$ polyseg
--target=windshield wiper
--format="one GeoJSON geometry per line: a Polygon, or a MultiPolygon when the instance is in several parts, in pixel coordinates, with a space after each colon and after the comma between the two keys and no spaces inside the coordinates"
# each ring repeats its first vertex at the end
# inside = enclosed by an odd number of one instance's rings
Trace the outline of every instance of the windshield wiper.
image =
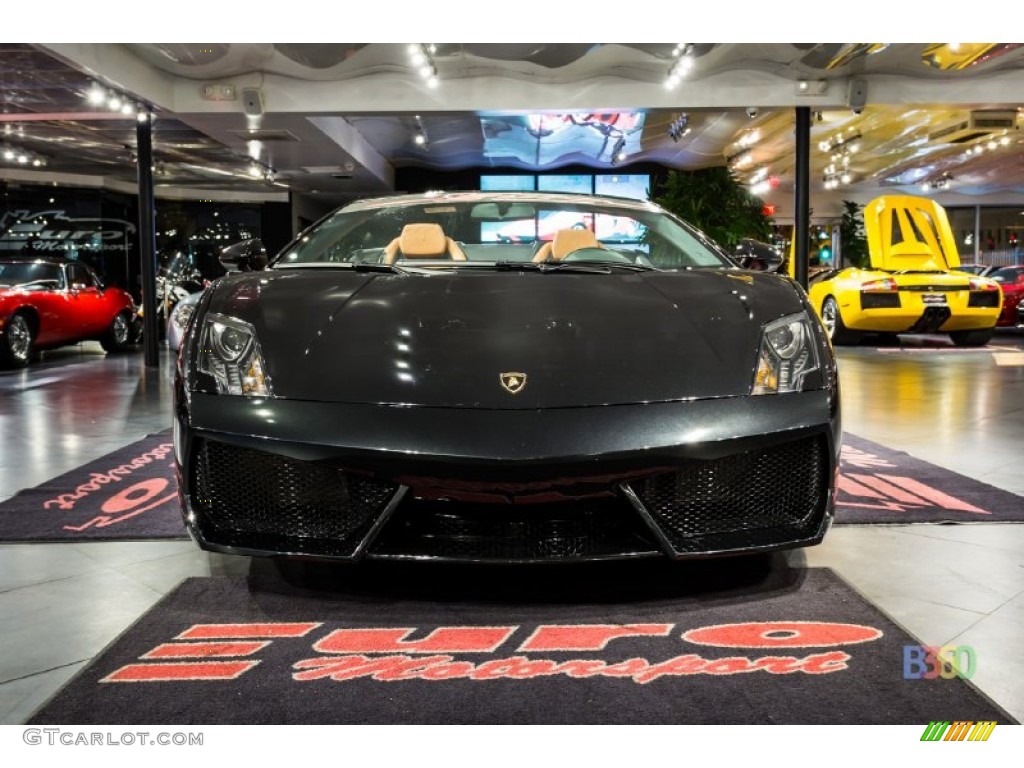
{"type": "Polygon", "coordinates": [[[610,269],[622,269],[630,271],[659,271],[656,267],[630,262],[609,261],[595,260],[575,260],[570,262],[559,262],[550,266],[559,267],[570,267],[574,265],[595,266],[599,266],[606,267],[610,269]]]}
{"type": "Polygon", "coordinates": [[[611,270],[605,265],[597,265],[575,262],[527,262],[499,261],[494,263],[494,268],[500,271],[530,271],[543,273],[552,272],[565,272],[599,274],[610,274],[611,270]]]}
{"type": "Polygon", "coordinates": [[[360,272],[373,272],[386,273],[409,274],[409,270],[405,269],[394,264],[389,264],[370,262],[360,262],[352,264],[351,268],[355,271],[360,272]]]}
{"type": "Polygon", "coordinates": [[[595,261],[545,262],[529,262],[499,261],[494,263],[494,268],[500,271],[532,271],[544,273],[551,272],[583,273],[588,274],[610,274],[614,268],[621,268],[632,271],[650,271],[650,267],[625,263],[595,261]]]}

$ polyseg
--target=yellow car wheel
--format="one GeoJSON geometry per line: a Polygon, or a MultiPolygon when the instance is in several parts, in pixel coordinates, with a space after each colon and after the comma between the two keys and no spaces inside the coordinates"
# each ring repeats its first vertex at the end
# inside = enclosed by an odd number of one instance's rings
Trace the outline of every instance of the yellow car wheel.
{"type": "Polygon", "coordinates": [[[837,302],[832,296],[827,296],[823,303],[821,313],[822,322],[833,344],[837,345],[854,344],[859,340],[859,333],[849,330],[843,322],[837,302]]]}

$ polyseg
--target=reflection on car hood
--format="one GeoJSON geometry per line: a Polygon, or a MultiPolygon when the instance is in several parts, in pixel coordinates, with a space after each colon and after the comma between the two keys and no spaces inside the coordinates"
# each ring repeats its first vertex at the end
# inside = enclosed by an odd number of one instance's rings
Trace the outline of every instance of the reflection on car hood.
{"type": "Polygon", "coordinates": [[[224,278],[218,285],[207,310],[243,318],[255,326],[276,396],[304,400],[517,409],[663,401],[749,394],[763,322],[800,310],[800,300],[792,283],[772,275],[715,271],[624,273],[615,274],[447,272],[427,276],[360,273],[337,270],[274,270],[224,278]],[[501,382],[505,373],[525,374],[525,386],[508,389],[501,382]]]}

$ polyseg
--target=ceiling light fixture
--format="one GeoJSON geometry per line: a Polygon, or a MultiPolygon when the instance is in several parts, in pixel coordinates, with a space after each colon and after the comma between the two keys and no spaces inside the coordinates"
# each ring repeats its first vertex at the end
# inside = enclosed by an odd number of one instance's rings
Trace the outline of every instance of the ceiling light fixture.
{"type": "Polygon", "coordinates": [[[88,103],[94,106],[101,106],[106,101],[107,95],[103,88],[97,84],[93,84],[86,93],[86,99],[88,103]]]}
{"type": "Polygon", "coordinates": [[[30,165],[36,168],[44,167],[49,163],[45,156],[20,148],[6,145],[0,153],[0,157],[4,162],[20,165],[30,165]]]}
{"type": "Polygon", "coordinates": [[[437,49],[435,44],[414,43],[409,45],[407,49],[411,65],[429,88],[436,88],[439,84],[438,72],[433,56],[437,49]]]}
{"type": "Polygon", "coordinates": [[[959,158],[963,161],[970,160],[973,156],[982,154],[987,151],[991,151],[1008,146],[1012,143],[1012,139],[1008,134],[1004,134],[996,138],[982,138],[973,145],[967,148],[959,158]]]}
{"type": "Polygon", "coordinates": [[[680,43],[675,46],[672,54],[675,60],[668,70],[664,85],[668,89],[673,89],[678,86],[681,81],[692,70],[693,62],[692,45],[688,43],[680,43]]]}
{"type": "Polygon", "coordinates": [[[861,148],[860,141],[862,137],[861,133],[852,128],[848,135],[844,135],[843,130],[828,139],[819,142],[819,149],[823,152],[829,152],[833,153],[833,160],[837,159],[835,155],[841,156],[858,152],[861,148]]]}
{"type": "Polygon", "coordinates": [[[428,149],[429,144],[426,132],[421,119],[420,115],[415,115],[414,119],[415,125],[415,132],[413,135],[413,140],[416,145],[425,149],[428,149]]]}
{"type": "Polygon", "coordinates": [[[755,196],[759,197],[765,194],[771,190],[771,184],[766,178],[749,186],[749,193],[755,196]]]}
{"type": "Polygon", "coordinates": [[[766,166],[761,166],[752,172],[748,180],[748,185],[755,185],[761,183],[759,182],[767,181],[769,173],[769,168],[766,166]]]}
{"type": "Polygon", "coordinates": [[[674,142],[678,142],[681,138],[687,135],[691,130],[688,124],[689,118],[686,113],[680,113],[670,124],[668,130],[668,135],[674,142]]]}
{"type": "Polygon", "coordinates": [[[824,95],[828,89],[828,80],[813,80],[801,79],[796,81],[795,88],[796,95],[801,96],[811,96],[824,95]]]}
{"type": "Polygon", "coordinates": [[[244,172],[226,170],[210,166],[193,166],[198,168],[202,171],[215,173],[220,175],[238,177],[271,182],[275,181],[277,176],[277,171],[270,165],[255,158],[238,156],[236,154],[237,159],[246,163],[244,172]]]}
{"type": "Polygon", "coordinates": [[[111,111],[120,113],[126,116],[135,115],[138,122],[143,123],[149,119],[150,108],[145,105],[136,103],[133,99],[129,98],[123,93],[94,82],[86,90],[82,95],[89,105],[96,107],[105,107],[111,111]]]}
{"type": "Polygon", "coordinates": [[[760,132],[757,130],[753,130],[745,133],[737,140],[737,144],[742,148],[748,148],[754,145],[760,138],[760,132]]]}
{"type": "Polygon", "coordinates": [[[935,191],[946,191],[951,188],[954,178],[949,172],[945,172],[935,178],[921,182],[922,191],[926,192],[935,191]]]}
{"type": "Polygon", "coordinates": [[[613,147],[611,155],[611,164],[615,164],[623,162],[627,159],[628,155],[625,148],[626,144],[625,136],[620,135],[617,139],[613,147]]]}
{"type": "Polygon", "coordinates": [[[852,183],[854,176],[845,166],[842,170],[838,170],[833,164],[825,169],[823,180],[823,185],[826,190],[830,190],[835,189],[841,186],[846,186],[852,183]]]}
{"type": "Polygon", "coordinates": [[[750,149],[746,148],[737,153],[726,158],[728,167],[735,169],[744,168],[750,166],[753,162],[753,155],[750,149]]]}

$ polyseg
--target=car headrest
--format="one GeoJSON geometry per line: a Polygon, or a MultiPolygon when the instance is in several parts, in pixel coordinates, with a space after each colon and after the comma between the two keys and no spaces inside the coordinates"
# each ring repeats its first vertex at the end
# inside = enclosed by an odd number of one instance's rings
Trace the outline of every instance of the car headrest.
{"type": "Polygon", "coordinates": [[[415,223],[404,226],[399,239],[399,250],[404,258],[428,258],[447,257],[448,249],[446,236],[440,225],[431,223],[415,223]]]}
{"type": "Polygon", "coordinates": [[[582,248],[595,248],[601,247],[594,233],[587,229],[564,229],[556,231],[552,246],[552,255],[555,260],[560,260],[570,253],[582,248]]]}

